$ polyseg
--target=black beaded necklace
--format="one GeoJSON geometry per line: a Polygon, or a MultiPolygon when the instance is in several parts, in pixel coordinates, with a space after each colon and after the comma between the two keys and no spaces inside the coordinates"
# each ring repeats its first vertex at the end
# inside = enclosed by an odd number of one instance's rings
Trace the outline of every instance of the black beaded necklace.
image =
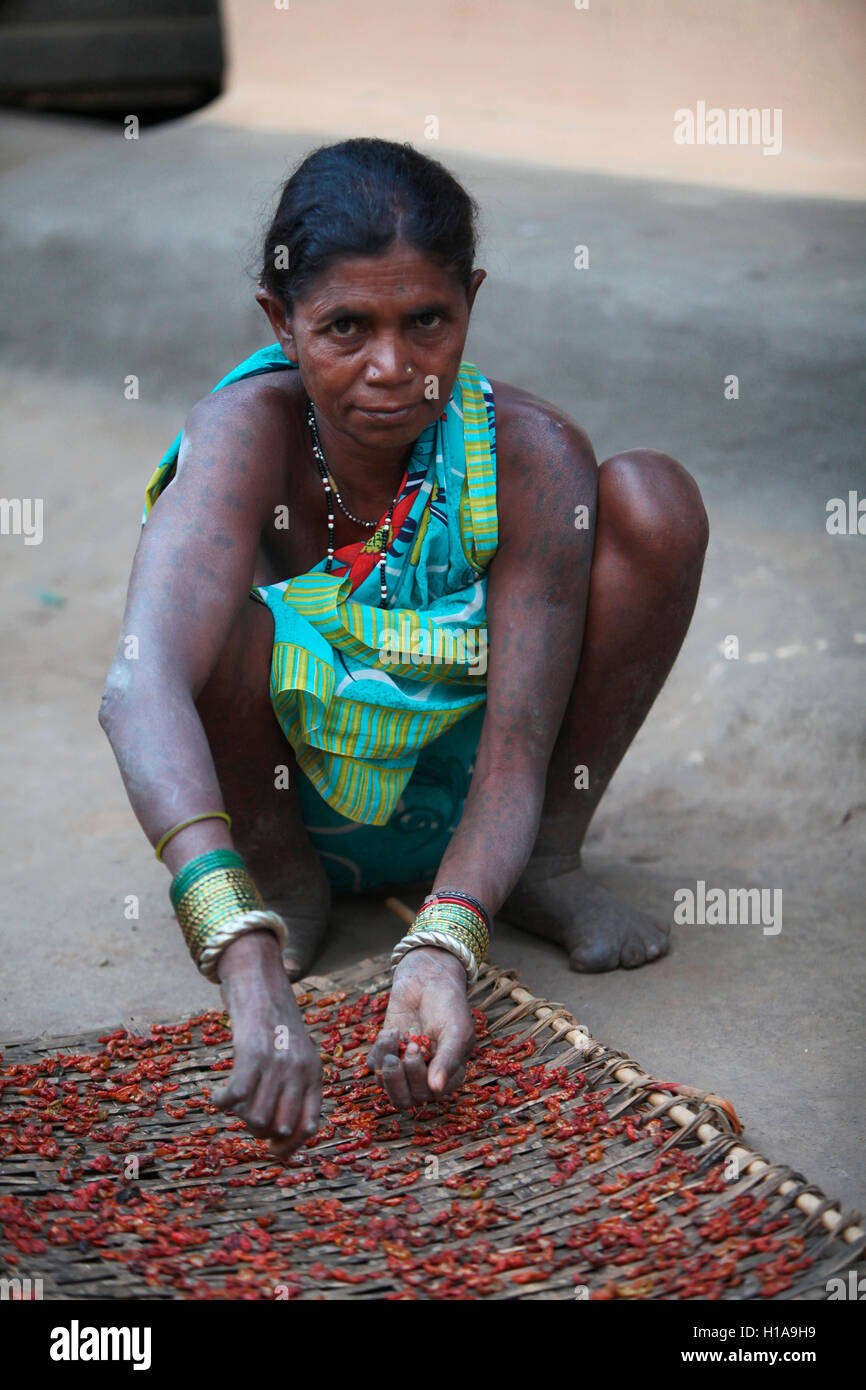
{"type": "MultiPolygon", "coordinates": [[[[334,551],[334,527],[335,517],[332,504],[332,493],[336,498],[337,502],[344,514],[355,523],[370,529],[378,527],[378,522],[364,520],[353,515],[346,507],[342,501],[336,481],[330,473],[319,439],[312,402],[308,400],[307,421],[311,432],[313,453],[323,482],[328,510],[328,544],[326,568],[327,573],[332,570],[334,551]]],[[[399,496],[399,490],[390,505],[384,527],[379,559],[381,594],[381,605],[384,609],[387,605],[386,569],[387,553],[387,546],[391,531],[392,515],[399,496]]]]}

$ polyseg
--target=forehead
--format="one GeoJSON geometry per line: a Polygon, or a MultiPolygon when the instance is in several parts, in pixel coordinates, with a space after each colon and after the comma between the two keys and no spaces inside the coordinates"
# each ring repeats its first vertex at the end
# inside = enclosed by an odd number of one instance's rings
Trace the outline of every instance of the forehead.
{"type": "Polygon", "coordinates": [[[337,303],[372,309],[392,304],[398,305],[425,301],[434,295],[437,299],[452,299],[462,293],[462,286],[453,269],[399,241],[379,255],[342,257],[332,262],[308,287],[297,303],[305,312],[314,313],[337,303]]]}

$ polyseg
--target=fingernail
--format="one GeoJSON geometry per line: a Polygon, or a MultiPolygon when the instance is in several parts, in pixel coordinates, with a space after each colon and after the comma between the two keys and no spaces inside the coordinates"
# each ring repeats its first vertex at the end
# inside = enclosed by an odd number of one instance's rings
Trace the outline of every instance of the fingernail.
{"type": "Polygon", "coordinates": [[[384,1067],[392,1067],[399,1064],[399,1057],[393,1054],[386,1054],[384,1061],[384,1067]]]}

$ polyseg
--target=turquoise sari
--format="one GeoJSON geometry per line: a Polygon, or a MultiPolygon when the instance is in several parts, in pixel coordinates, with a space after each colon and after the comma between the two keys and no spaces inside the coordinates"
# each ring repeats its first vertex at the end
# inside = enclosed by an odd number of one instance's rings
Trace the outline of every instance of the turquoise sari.
{"type": "MultiPolygon", "coordinates": [[[[302,816],[335,889],[363,891],[385,884],[432,878],[463,809],[486,705],[486,568],[498,545],[493,394],[489,383],[472,363],[463,362],[450,397],[438,417],[416,440],[395,506],[386,559],[387,602],[381,607],[379,558],[386,515],[370,539],[337,550],[330,574],[324,558],[306,574],[254,589],[252,596],[269,607],[275,623],[270,692],[273,708],[297,761],[302,816]]],[[[215,389],[251,375],[293,368],[277,345],[258,351],[228,374],[215,389]]],[[[182,435],[177,436],[147,488],[144,519],[174,475],[182,435]]]]}

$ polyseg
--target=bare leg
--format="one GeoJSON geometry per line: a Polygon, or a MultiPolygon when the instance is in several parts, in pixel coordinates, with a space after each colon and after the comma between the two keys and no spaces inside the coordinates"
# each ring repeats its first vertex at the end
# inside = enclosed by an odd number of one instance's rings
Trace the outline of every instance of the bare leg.
{"type": "Polygon", "coordinates": [[[292,980],[307,972],[326,929],[331,894],[327,874],[303,824],[297,790],[299,773],[293,751],[283,735],[270,703],[269,686],[274,624],[268,608],[250,600],[239,614],[218,663],[196,703],[208,739],[227,810],[232,818],[232,836],[268,907],[282,914],[289,929],[289,947],[283,957],[292,980]],[[288,768],[289,788],[277,789],[278,768],[288,768]]]}
{"type": "Polygon", "coordinates": [[[600,467],[597,525],[583,650],[576,678],[549,766],[541,824],[532,855],[523,874],[499,914],[502,919],[564,945],[574,970],[595,971],[638,966],[667,952],[669,929],[589,881],[581,868],[580,850],[592,816],[615,771],[647,715],[672,666],[686,634],[695,605],[709,530],[699,491],[692,477],[670,456],[649,450],[636,450],[607,459],[600,467]],[[575,768],[588,768],[588,788],[575,788],[575,768]]]}

